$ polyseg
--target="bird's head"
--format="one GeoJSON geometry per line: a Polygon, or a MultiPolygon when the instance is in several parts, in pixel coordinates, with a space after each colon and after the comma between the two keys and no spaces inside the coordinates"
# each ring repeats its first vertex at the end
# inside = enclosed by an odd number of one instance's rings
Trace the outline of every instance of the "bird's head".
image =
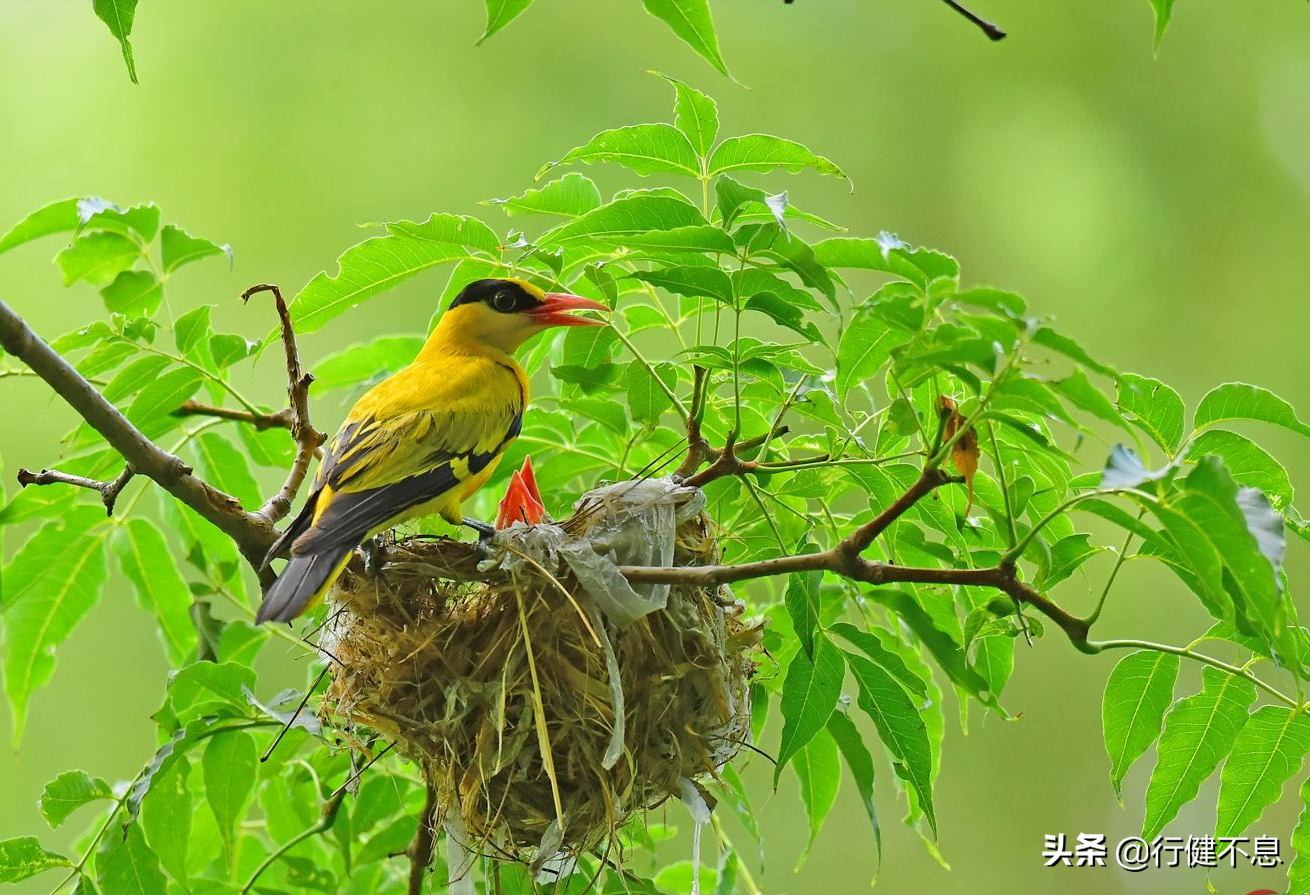
{"type": "Polygon", "coordinates": [[[605,321],[573,315],[569,312],[587,310],[609,311],[610,307],[598,302],[567,293],[547,293],[531,283],[517,278],[479,279],[465,286],[452,302],[438,325],[447,333],[488,345],[508,353],[512,352],[531,336],[544,329],[557,326],[603,326],[605,321]]]}

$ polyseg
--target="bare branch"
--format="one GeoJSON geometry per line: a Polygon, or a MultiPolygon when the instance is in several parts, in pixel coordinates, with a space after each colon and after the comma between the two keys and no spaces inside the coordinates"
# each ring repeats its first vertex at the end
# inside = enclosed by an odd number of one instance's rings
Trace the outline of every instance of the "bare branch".
{"type": "Polygon", "coordinates": [[[43,469],[35,473],[25,468],[19,468],[16,478],[23,487],[31,485],[65,484],[97,491],[100,493],[108,515],[112,516],[117,497],[135,474],[130,464],[112,481],[100,481],[81,476],[63,473],[52,469],[43,469]]]}
{"type": "Polygon", "coordinates": [[[963,6],[956,0],[944,0],[948,5],[982,30],[985,35],[993,41],[1000,41],[1006,37],[1007,33],[996,25],[982,18],[963,6]]]}
{"type": "Polygon", "coordinates": [[[231,538],[246,559],[257,570],[276,533],[266,518],[245,511],[235,498],[215,488],[192,474],[192,470],[180,458],[165,451],[145,436],[62,357],[30,329],[23,319],[0,300],[0,347],[23,362],[39,376],[120,454],[133,472],[151,479],[231,538]]]}
{"type": "Polygon", "coordinates": [[[294,426],[294,414],[290,407],[274,413],[255,413],[243,409],[223,407],[205,404],[189,399],[172,412],[174,416],[203,416],[248,423],[260,430],[275,428],[282,428],[291,431],[294,426]]]}
{"type": "Polygon", "coordinates": [[[682,480],[692,475],[713,456],[713,450],[703,435],[701,429],[706,403],[709,370],[696,364],[693,368],[693,384],[692,397],[686,424],[688,450],[685,458],[673,475],[675,479],[682,480]]]}
{"type": "Polygon", "coordinates": [[[422,895],[427,869],[431,863],[434,849],[436,817],[438,806],[438,794],[434,785],[428,784],[425,801],[414,838],[406,851],[410,861],[410,871],[407,891],[409,895],[422,895]]]}
{"type": "Polygon", "coordinates": [[[247,301],[255,294],[269,291],[273,294],[281,326],[281,335],[286,359],[289,403],[289,428],[297,444],[297,453],[282,487],[256,514],[274,524],[287,515],[315,457],[327,436],[313,427],[310,421],[308,405],[308,390],[315,378],[311,374],[302,374],[294,330],[287,306],[277,285],[260,283],[242,292],[242,300],[247,301]]]}

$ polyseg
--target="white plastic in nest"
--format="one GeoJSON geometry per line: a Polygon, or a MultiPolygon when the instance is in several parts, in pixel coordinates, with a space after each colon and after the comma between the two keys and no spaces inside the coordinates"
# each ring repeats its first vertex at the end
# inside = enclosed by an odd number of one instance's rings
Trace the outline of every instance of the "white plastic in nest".
{"type": "Polygon", "coordinates": [[[666,605],[670,584],[630,584],[620,571],[619,566],[669,566],[673,562],[677,528],[703,511],[706,503],[702,491],[677,484],[668,478],[623,482],[589,491],[575,505],[575,511],[587,513],[586,532],[574,538],[554,523],[529,527],[520,522],[496,534],[492,541],[493,555],[478,566],[483,571],[498,568],[511,572],[558,574],[566,566],[612,624],[621,629],[666,605]]]}

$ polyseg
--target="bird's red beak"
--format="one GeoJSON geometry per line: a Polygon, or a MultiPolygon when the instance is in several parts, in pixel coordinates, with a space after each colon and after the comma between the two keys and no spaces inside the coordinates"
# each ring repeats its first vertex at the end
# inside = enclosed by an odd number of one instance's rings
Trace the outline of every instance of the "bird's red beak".
{"type": "Polygon", "coordinates": [[[601,326],[606,325],[605,321],[584,317],[569,315],[571,311],[593,310],[609,312],[610,308],[602,303],[567,293],[546,293],[540,305],[527,314],[536,323],[543,326],[601,326]]]}

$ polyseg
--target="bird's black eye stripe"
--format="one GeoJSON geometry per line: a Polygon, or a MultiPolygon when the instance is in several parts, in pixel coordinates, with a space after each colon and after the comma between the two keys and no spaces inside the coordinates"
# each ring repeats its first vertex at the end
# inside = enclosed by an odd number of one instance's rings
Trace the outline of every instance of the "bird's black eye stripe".
{"type": "Polygon", "coordinates": [[[535,298],[519,284],[508,280],[496,279],[485,279],[472,282],[466,286],[451,303],[450,307],[473,303],[482,303],[499,313],[514,313],[529,310],[539,304],[539,300],[535,298]]]}

